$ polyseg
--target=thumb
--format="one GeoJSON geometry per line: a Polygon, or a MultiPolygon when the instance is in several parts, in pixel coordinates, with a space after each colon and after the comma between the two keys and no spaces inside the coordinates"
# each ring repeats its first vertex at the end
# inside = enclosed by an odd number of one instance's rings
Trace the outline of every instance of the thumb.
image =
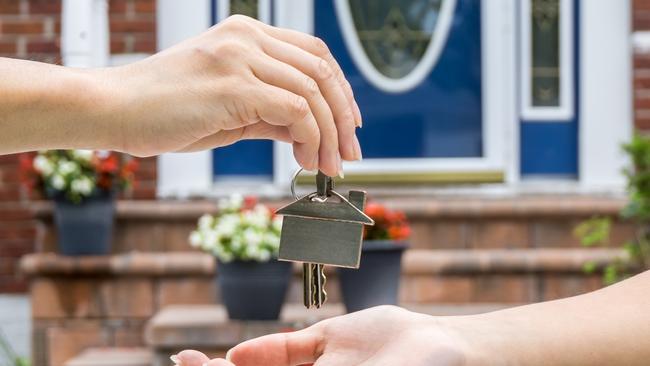
{"type": "Polygon", "coordinates": [[[304,330],[288,333],[283,333],[270,335],[247,341],[235,347],[228,352],[227,359],[238,366],[257,366],[261,365],[270,366],[290,366],[307,364],[315,362],[320,355],[322,334],[316,327],[311,327],[304,330]]]}

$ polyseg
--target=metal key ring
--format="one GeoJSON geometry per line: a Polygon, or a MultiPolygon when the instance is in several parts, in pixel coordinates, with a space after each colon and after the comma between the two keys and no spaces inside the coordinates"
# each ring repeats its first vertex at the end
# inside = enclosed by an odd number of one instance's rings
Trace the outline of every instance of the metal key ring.
{"type": "MultiPolygon", "coordinates": [[[[299,175],[304,169],[299,167],[292,176],[290,188],[293,198],[297,201],[304,198],[310,196],[314,196],[310,199],[322,203],[327,201],[327,197],[323,198],[318,196],[317,192],[310,193],[302,197],[298,197],[296,193],[296,182],[299,175]]],[[[344,202],[350,203],[345,197],[334,190],[330,190],[331,193],[336,196],[344,202]]]]}

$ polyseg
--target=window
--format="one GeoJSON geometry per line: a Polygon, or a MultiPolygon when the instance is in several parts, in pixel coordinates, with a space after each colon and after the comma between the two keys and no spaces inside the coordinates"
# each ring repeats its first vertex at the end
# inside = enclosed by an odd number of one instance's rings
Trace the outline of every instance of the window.
{"type": "Polygon", "coordinates": [[[573,0],[524,0],[521,4],[522,11],[521,16],[521,84],[522,116],[523,120],[540,121],[565,121],[573,118],[574,110],[573,102],[574,84],[573,13],[573,0]]]}

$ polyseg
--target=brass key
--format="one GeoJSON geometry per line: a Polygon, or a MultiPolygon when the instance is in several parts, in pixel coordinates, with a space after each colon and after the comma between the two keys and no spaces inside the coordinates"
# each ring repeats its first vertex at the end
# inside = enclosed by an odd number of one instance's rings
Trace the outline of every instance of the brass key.
{"type": "Polygon", "coordinates": [[[367,193],[360,191],[350,191],[348,199],[334,191],[332,179],[321,172],[316,176],[317,191],[301,198],[295,195],[295,181],[300,171],[299,169],[292,181],[292,193],[296,201],[278,210],[278,214],[284,215],[281,237],[279,260],[303,262],[304,302],[307,308],[319,308],[328,300],[325,288],[326,279],[323,266],[330,265],[351,268],[359,268],[363,225],[373,225],[374,221],[363,213],[367,193]]]}

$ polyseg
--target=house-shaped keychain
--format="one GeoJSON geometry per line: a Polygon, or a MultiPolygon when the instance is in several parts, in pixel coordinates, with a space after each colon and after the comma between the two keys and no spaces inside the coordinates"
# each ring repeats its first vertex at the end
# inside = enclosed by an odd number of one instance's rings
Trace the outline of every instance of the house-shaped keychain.
{"type": "Polygon", "coordinates": [[[276,213],[284,216],[282,228],[279,255],[280,260],[329,265],[351,268],[358,268],[360,264],[363,230],[364,225],[374,225],[374,221],[363,212],[366,200],[366,193],[362,191],[350,191],[348,199],[333,190],[331,178],[319,172],[317,179],[317,191],[302,198],[278,210],[276,213]]]}

